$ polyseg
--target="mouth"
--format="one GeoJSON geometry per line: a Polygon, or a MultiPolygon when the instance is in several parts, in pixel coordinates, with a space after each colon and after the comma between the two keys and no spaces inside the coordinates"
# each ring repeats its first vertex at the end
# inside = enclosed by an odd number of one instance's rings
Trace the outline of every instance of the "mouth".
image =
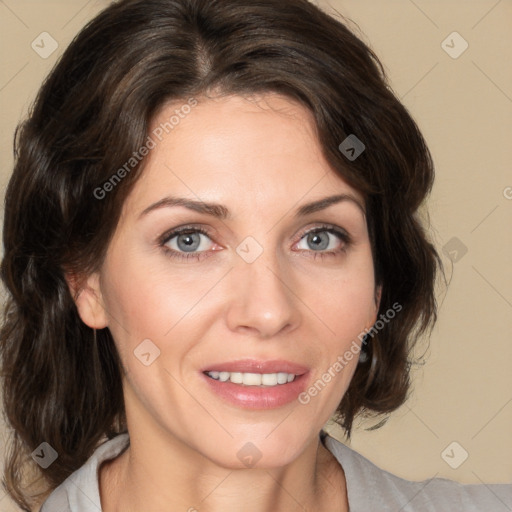
{"type": "Polygon", "coordinates": [[[215,364],[208,368],[203,369],[202,373],[209,388],[217,397],[239,408],[252,409],[270,409],[282,406],[294,401],[305,388],[308,380],[309,368],[287,361],[272,361],[241,360],[215,364]]]}

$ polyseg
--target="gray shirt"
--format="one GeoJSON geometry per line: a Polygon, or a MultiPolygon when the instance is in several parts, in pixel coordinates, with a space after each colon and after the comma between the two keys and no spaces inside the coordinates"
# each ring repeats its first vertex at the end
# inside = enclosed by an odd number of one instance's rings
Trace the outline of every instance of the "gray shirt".
{"type": "MultiPolygon", "coordinates": [[[[336,458],[343,468],[346,479],[350,512],[512,512],[512,484],[462,484],[442,478],[435,478],[417,482],[405,480],[379,468],[367,459],[336,439],[322,432],[321,439],[325,446],[336,458]]],[[[108,441],[98,447],[84,465],[73,473],[51,493],[42,506],[40,512],[102,512],[99,492],[98,469],[102,462],[117,457],[129,446],[129,436],[126,432],[108,441]]]]}

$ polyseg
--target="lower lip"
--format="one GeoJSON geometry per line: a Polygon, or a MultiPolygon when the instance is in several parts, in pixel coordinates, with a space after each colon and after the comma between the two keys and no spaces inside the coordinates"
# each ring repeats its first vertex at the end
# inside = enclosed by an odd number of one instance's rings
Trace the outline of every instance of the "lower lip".
{"type": "Polygon", "coordinates": [[[308,372],[304,374],[296,377],[292,382],[269,387],[247,386],[233,383],[229,381],[223,382],[214,379],[203,373],[201,374],[212,390],[223,399],[230,403],[242,408],[251,409],[272,409],[280,407],[292,402],[298,398],[299,394],[303,392],[307,383],[308,372]]]}

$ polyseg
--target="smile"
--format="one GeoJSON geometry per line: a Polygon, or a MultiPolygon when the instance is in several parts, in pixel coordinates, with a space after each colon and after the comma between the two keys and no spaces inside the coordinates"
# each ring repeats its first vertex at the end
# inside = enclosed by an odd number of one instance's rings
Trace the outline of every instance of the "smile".
{"type": "Polygon", "coordinates": [[[216,371],[209,371],[205,374],[214,379],[223,382],[231,381],[231,383],[246,386],[258,386],[269,387],[286,384],[294,381],[296,375],[291,373],[282,372],[274,373],[246,373],[238,372],[216,371]]]}

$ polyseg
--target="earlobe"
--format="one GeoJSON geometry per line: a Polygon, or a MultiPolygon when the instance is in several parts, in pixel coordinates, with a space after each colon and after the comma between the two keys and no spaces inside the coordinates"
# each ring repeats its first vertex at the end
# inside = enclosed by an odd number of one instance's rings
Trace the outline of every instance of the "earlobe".
{"type": "Polygon", "coordinates": [[[93,273],[84,280],[79,282],[75,276],[66,275],[66,279],[78,311],[80,317],[85,324],[92,328],[99,329],[107,327],[108,321],[105,309],[103,303],[100,285],[99,273],[93,273]]]}
{"type": "Polygon", "coordinates": [[[380,305],[381,298],[382,294],[382,285],[380,285],[376,287],[375,301],[376,307],[376,311],[378,312],[380,305]]]}

